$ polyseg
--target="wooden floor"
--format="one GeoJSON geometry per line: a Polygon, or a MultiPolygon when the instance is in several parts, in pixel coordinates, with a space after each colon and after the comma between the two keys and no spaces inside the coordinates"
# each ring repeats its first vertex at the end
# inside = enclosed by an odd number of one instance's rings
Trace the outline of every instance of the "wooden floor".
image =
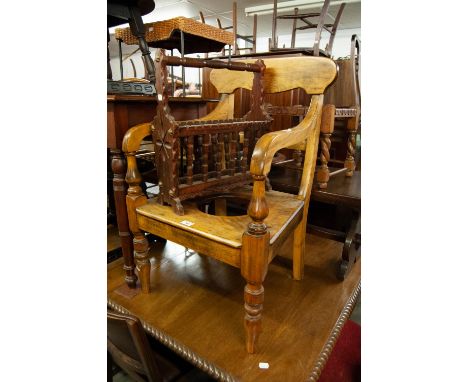
{"type": "Polygon", "coordinates": [[[245,283],[238,269],[229,266],[210,258],[186,251],[184,247],[169,242],[166,246],[154,245],[152,251],[152,294],[131,293],[123,281],[122,258],[108,265],[108,305],[118,310],[130,312],[138,316],[149,333],[202,369],[221,380],[262,381],[290,381],[317,380],[342,327],[352,310],[360,291],[360,259],[344,282],[337,281],[336,272],[343,244],[307,234],[305,276],[302,281],[293,281],[291,275],[291,240],[286,241],[280,256],[270,264],[264,285],[265,293],[263,320],[263,332],[260,337],[258,354],[250,355],[245,352],[243,321],[243,290],[245,283]],[[269,369],[259,369],[259,362],[269,363],[269,369]]]}

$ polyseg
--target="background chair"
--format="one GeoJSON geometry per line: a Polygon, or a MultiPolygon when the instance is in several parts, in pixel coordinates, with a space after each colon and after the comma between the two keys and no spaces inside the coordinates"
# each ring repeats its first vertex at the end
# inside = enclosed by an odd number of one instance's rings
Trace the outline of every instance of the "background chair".
{"type": "MultiPolygon", "coordinates": [[[[277,20],[293,20],[293,23],[291,39],[291,47],[286,49],[294,49],[295,47],[296,34],[297,30],[316,29],[314,41],[312,48],[314,56],[322,55],[327,57],[331,57],[334,40],[336,32],[346,3],[342,3],[334,19],[334,24],[324,23],[327,16],[332,17],[328,12],[330,4],[330,0],[325,0],[320,13],[299,13],[299,9],[295,7],[294,14],[284,15],[277,15],[277,0],[274,0],[272,31],[272,39],[270,43],[270,51],[273,51],[284,48],[278,48],[277,31],[277,20]],[[324,50],[319,49],[323,31],[329,32],[329,39],[324,50]],[[297,26],[297,20],[301,20],[305,25],[297,26]],[[318,19],[314,24],[310,19],[318,19]]],[[[297,48],[303,50],[306,48],[297,48]]]]}
{"type": "MultiPolygon", "coordinates": [[[[257,14],[254,15],[253,24],[253,28],[252,35],[241,35],[237,33],[238,29],[237,24],[237,2],[233,2],[232,21],[234,25],[223,27],[221,22],[219,18],[217,18],[217,23],[219,28],[223,30],[228,30],[232,29],[233,34],[236,36],[233,47],[234,55],[238,55],[240,50],[248,50],[252,53],[256,53],[257,29],[257,14]],[[239,48],[238,44],[237,42],[239,38],[251,44],[251,47],[239,48]]],[[[200,18],[203,23],[205,23],[205,18],[204,14],[200,11],[200,18]]],[[[225,56],[225,48],[223,48],[222,55],[225,56]]]]}
{"type": "Polygon", "coordinates": [[[137,317],[107,310],[107,347],[112,361],[128,374],[134,381],[165,382],[199,381],[210,382],[214,380],[205,373],[190,364],[171,351],[155,341],[152,341],[146,334],[142,326],[140,321],[137,317]]]}
{"type": "MultiPolygon", "coordinates": [[[[337,161],[344,160],[344,168],[346,168],[346,176],[352,176],[358,162],[356,159],[356,138],[360,125],[361,100],[360,89],[360,77],[359,73],[360,63],[360,41],[356,35],[353,35],[351,39],[351,46],[349,58],[340,58],[336,60],[337,65],[339,68],[339,74],[335,82],[326,90],[324,102],[335,106],[335,114],[332,140],[326,145],[329,149],[332,144],[335,148],[335,157],[328,159],[335,165],[340,163],[337,161]],[[340,135],[344,137],[344,144],[340,145],[340,135]]],[[[327,188],[325,184],[322,188],[327,188]]]]}
{"type": "MultiPolygon", "coordinates": [[[[253,188],[245,186],[226,195],[218,195],[219,199],[233,198],[249,201],[247,213],[239,216],[213,215],[200,211],[196,200],[187,200],[184,206],[184,217],[177,215],[171,207],[162,204],[163,200],[147,199],[140,187],[141,180],[134,155],[142,139],[156,129],[155,123],[136,126],[127,132],[123,145],[128,161],[127,181],[129,185],[127,203],[130,225],[134,238],[135,256],[143,292],[150,293],[150,263],[148,257],[148,242],[143,232],[149,232],[175,242],[239,268],[246,282],[244,299],[245,309],[246,348],[249,353],[254,353],[261,328],[264,292],[263,283],[269,263],[289,235],[294,235],[293,256],[293,277],[299,281],[303,276],[306,220],[316,160],[324,90],[336,77],[336,66],[332,60],[315,57],[290,57],[264,60],[266,67],[263,80],[264,93],[275,93],[302,87],[312,97],[308,112],[301,123],[294,128],[268,133],[260,137],[254,148],[250,163],[250,171],[244,175],[253,179],[253,188]],[[266,192],[266,178],[270,170],[273,157],[278,150],[291,146],[306,151],[302,179],[298,196],[274,191],[266,192]]],[[[240,84],[235,82],[239,73],[224,69],[211,71],[211,79],[221,93],[232,93],[240,84]]],[[[234,162],[243,158],[236,155],[241,151],[234,150],[234,162]]],[[[173,166],[177,167],[178,159],[169,158],[173,166]]],[[[250,79],[244,86],[248,87],[254,82],[250,79]]],[[[238,63],[226,63],[233,66],[238,63]]]]}

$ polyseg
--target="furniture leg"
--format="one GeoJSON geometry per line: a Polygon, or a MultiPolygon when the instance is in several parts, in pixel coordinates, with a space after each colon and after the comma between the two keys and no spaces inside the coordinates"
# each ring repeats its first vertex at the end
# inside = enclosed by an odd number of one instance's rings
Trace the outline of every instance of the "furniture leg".
{"type": "Polygon", "coordinates": [[[123,142],[123,148],[126,154],[127,160],[127,171],[125,179],[128,185],[128,192],[126,198],[128,221],[130,229],[133,235],[134,255],[141,284],[142,293],[150,293],[150,272],[151,266],[148,255],[149,249],[148,241],[143,232],[139,230],[137,219],[136,208],[146,203],[147,198],[141,187],[142,179],[137,167],[137,163],[135,155],[143,137],[148,135],[149,131],[148,125],[139,125],[143,127],[141,136],[126,135],[123,142]]]}
{"type": "Polygon", "coordinates": [[[151,265],[148,254],[149,250],[149,246],[148,241],[143,232],[139,231],[137,232],[133,232],[134,236],[133,242],[134,246],[134,255],[136,263],[136,267],[139,273],[141,288],[143,293],[150,293],[150,275],[151,265]]]}
{"type": "Polygon", "coordinates": [[[327,188],[327,186],[330,176],[330,172],[328,166],[328,162],[330,158],[330,154],[329,150],[331,146],[331,140],[330,138],[334,130],[334,125],[335,113],[336,109],[334,105],[328,104],[323,107],[321,124],[320,131],[320,166],[317,172],[317,181],[319,185],[319,188],[323,189],[327,188]]]}
{"type": "Polygon", "coordinates": [[[356,145],[357,123],[358,117],[348,119],[347,125],[348,134],[347,149],[347,156],[345,162],[345,168],[347,168],[346,175],[349,177],[353,175],[355,168],[355,151],[356,145]]]}
{"type": "Polygon", "coordinates": [[[261,314],[263,309],[264,289],[262,284],[266,274],[268,263],[268,253],[270,238],[270,234],[265,223],[263,221],[268,215],[268,208],[265,198],[265,176],[253,175],[254,182],[253,189],[253,195],[248,210],[249,215],[253,221],[249,223],[247,231],[243,235],[242,239],[241,260],[241,273],[247,283],[244,289],[244,301],[245,315],[244,324],[246,332],[246,344],[247,352],[251,354],[255,353],[259,336],[261,332],[261,314]]]}
{"type": "Polygon", "coordinates": [[[125,177],[126,167],[125,159],[121,150],[119,149],[111,149],[112,161],[113,183],[113,187],[118,230],[121,242],[123,257],[124,259],[125,281],[130,288],[135,288],[136,284],[137,278],[134,272],[135,267],[132,254],[133,250],[132,240],[130,234],[125,197],[126,191],[125,177]]]}
{"type": "Polygon", "coordinates": [[[352,267],[356,261],[360,254],[360,250],[359,252],[361,242],[360,235],[357,231],[360,225],[360,219],[359,212],[355,211],[353,213],[353,218],[351,222],[350,227],[347,233],[343,248],[342,255],[342,259],[339,266],[339,270],[338,277],[340,280],[344,280],[351,270],[352,267]]]}
{"type": "Polygon", "coordinates": [[[293,246],[293,280],[303,280],[304,268],[305,244],[305,239],[307,220],[307,216],[304,216],[298,226],[294,229],[293,246]]]}
{"type": "Polygon", "coordinates": [[[246,282],[244,289],[244,305],[245,311],[244,324],[246,335],[246,348],[248,353],[252,354],[256,352],[258,338],[262,330],[261,323],[264,295],[264,289],[262,284],[265,277],[267,266],[269,237],[269,233],[262,235],[254,235],[247,232],[243,237],[243,244],[241,258],[241,272],[246,282]]]}
{"type": "Polygon", "coordinates": [[[331,133],[320,133],[320,166],[317,172],[317,181],[319,185],[319,188],[323,189],[327,188],[328,181],[330,177],[330,172],[328,166],[328,162],[330,158],[330,154],[329,150],[331,146],[331,133]]]}

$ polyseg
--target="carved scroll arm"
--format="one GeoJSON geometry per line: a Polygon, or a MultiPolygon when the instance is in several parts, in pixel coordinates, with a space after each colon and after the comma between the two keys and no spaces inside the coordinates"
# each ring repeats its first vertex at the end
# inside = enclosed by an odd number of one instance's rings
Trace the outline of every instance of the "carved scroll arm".
{"type": "Polygon", "coordinates": [[[129,185],[128,195],[130,195],[136,191],[135,187],[139,187],[142,179],[137,167],[137,163],[135,155],[139,148],[143,139],[147,136],[151,135],[151,123],[146,123],[137,125],[129,129],[126,133],[123,140],[122,149],[127,159],[127,167],[126,180],[129,185]]]}

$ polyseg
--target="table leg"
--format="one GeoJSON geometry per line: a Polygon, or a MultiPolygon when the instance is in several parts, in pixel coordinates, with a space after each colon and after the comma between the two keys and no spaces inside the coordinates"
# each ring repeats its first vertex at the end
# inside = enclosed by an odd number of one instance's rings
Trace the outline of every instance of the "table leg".
{"type": "Polygon", "coordinates": [[[348,231],[346,237],[343,248],[342,255],[342,259],[340,263],[338,277],[340,280],[344,280],[351,270],[353,266],[360,254],[361,237],[360,232],[360,213],[357,211],[353,211],[353,217],[348,231]]]}
{"type": "Polygon", "coordinates": [[[125,182],[126,162],[123,154],[120,149],[111,149],[113,178],[113,187],[117,219],[117,223],[122,249],[124,260],[125,280],[128,286],[132,288],[136,288],[136,282],[137,278],[134,271],[135,268],[133,256],[133,245],[129,227],[126,204],[126,189],[127,187],[125,182]]]}

